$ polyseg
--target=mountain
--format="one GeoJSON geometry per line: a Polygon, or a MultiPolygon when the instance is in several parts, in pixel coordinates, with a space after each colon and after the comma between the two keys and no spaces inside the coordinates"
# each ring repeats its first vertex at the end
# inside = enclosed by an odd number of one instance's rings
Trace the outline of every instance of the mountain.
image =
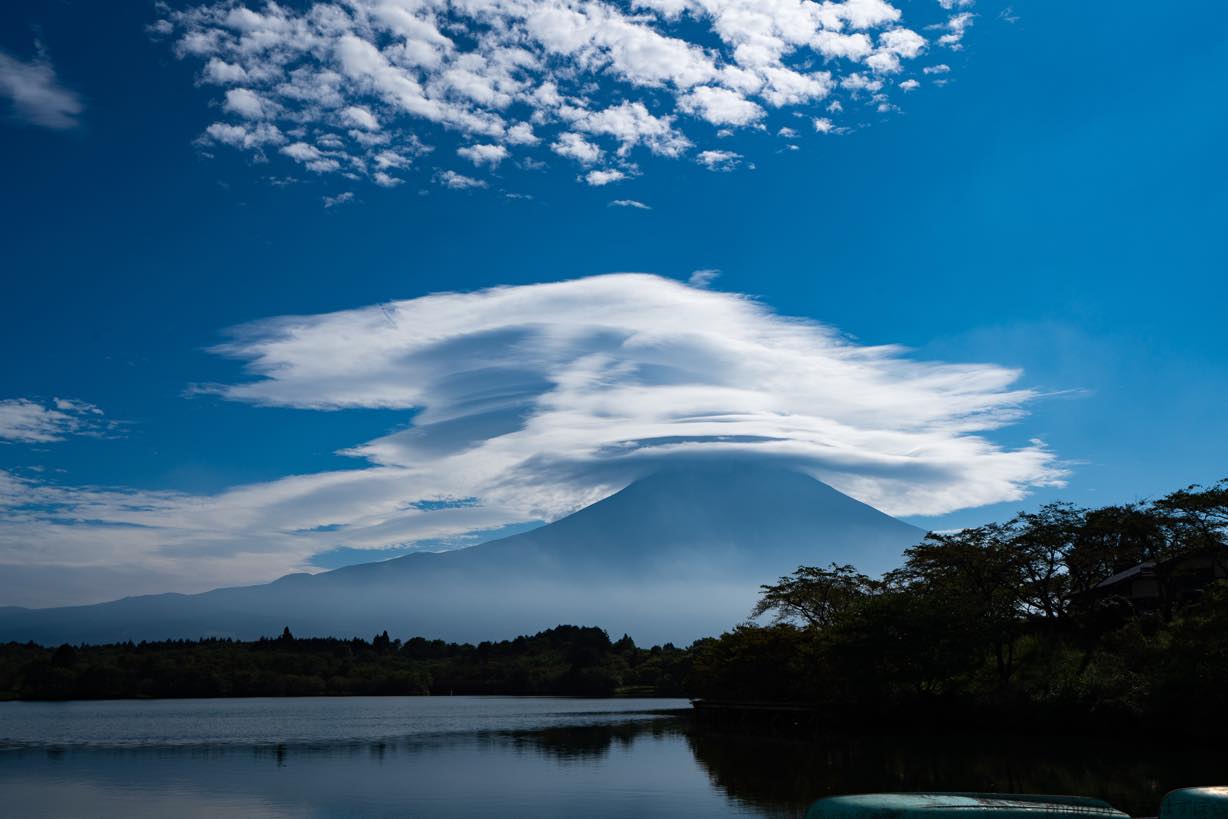
{"type": "Polygon", "coordinates": [[[140,596],[94,605],[44,609],[0,609],[0,640],[35,640],[44,644],[222,636],[246,639],[277,634],[287,625],[298,635],[369,636],[385,629],[400,637],[417,635],[460,641],[502,639],[563,623],[596,624],[615,634],[630,633],[638,642],[686,642],[727,629],[746,618],[760,586],[804,564],[851,563],[870,574],[897,566],[902,550],[919,541],[924,532],[867,506],[802,473],[776,467],[736,462],[661,471],[635,482],[603,500],[540,528],[448,553],[417,553],[386,561],[354,565],[318,574],[292,574],[265,585],[220,589],[196,595],[169,594],[140,596]]]}

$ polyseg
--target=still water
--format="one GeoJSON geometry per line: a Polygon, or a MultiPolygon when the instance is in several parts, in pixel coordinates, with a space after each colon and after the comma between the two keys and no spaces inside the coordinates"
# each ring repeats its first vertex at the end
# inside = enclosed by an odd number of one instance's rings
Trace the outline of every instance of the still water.
{"type": "Polygon", "coordinates": [[[799,815],[814,798],[834,793],[874,790],[984,790],[1073,793],[1099,796],[1136,815],[1154,814],[1159,797],[1167,788],[1224,781],[1228,758],[1223,752],[1062,739],[994,740],[984,738],[894,739],[889,737],[786,740],[699,729],[688,720],[684,700],[449,697],[0,703],[0,815],[7,817],[415,817],[698,817],[799,815]]]}

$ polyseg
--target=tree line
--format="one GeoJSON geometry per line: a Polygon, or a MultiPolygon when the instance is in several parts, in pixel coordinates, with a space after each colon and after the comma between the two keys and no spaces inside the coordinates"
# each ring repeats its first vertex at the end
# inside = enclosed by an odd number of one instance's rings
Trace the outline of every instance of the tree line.
{"type": "Polygon", "coordinates": [[[383,633],[371,639],[295,638],[287,628],[280,637],[253,641],[223,639],[183,640],[49,648],[31,644],[9,643],[0,647],[0,697],[12,699],[93,699],[177,697],[225,697],[471,694],[611,696],[617,694],[680,696],[690,654],[671,645],[640,649],[627,635],[614,642],[599,628],[564,625],[509,641],[460,644],[416,637],[403,642],[383,633]]]}
{"type": "Polygon", "coordinates": [[[834,722],[924,727],[992,725],[1050,729],[1054,727],[1223,728],[1228,714],[1228,582],[1228,480],[1208,488],[1192,486],[1150,502],[1085,509],[1057,502],[1006,521],[947,533],[933,532],[904,554],[903,566],[875,580],[850,566],[804,567],[766,587],[752,616],[769,620],[766,625],[747,624],[694,645],[690,694],[726,700],[807,703],[834,722]]]}

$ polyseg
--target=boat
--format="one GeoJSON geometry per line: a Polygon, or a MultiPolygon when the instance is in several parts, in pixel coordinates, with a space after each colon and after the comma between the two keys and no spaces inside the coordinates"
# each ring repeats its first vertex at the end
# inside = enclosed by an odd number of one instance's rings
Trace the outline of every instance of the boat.
{"type": "MultiPolygon", "coordinates": [[[[1130,819],[1127,815],[1101,800],[1087,797],[1018,794],[922,792],[842,795],[821,799],[812,804],[806,814],[806,819],[979,819],[1130,819]]],[[[1161,804],[1158,819],[1228,819],[1228,787],[1199,787],[1175,790],[1166,794],[1161,804]]]]}

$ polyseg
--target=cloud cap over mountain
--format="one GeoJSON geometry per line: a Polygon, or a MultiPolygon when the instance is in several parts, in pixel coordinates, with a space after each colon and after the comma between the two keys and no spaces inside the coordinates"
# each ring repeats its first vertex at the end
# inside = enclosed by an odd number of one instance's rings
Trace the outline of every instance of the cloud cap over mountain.
{"type": "Polygon", "coordinates": [[[890,514],[939,514],[953,509],[1022,498],[1028,486],[1051,483],[1061,477],[1053,456],[1038,442],[1014,451],[995,445],[983,434],[1017,419],[1033,392],[1012,388],[1019,372],[988,364],[967,365],[913,361],[897,346],[858,346],[822,324],[778,316],[748,297],[694,288],[653,275],[613,274],[563,282],[438,295],[322,315],[275,318],[239,327],[216,352],[244,360],[256,380],[211,388],[226,399],[320,410],[362,407],[417,409],[413,426],[352,450],[384,467],[414,470],[430,486],[448,486],[461,476],[455,491],[494,497],[552,519],[616,488],[664,461],[704,454],[752,454],[793,463],[890,514]]]}

